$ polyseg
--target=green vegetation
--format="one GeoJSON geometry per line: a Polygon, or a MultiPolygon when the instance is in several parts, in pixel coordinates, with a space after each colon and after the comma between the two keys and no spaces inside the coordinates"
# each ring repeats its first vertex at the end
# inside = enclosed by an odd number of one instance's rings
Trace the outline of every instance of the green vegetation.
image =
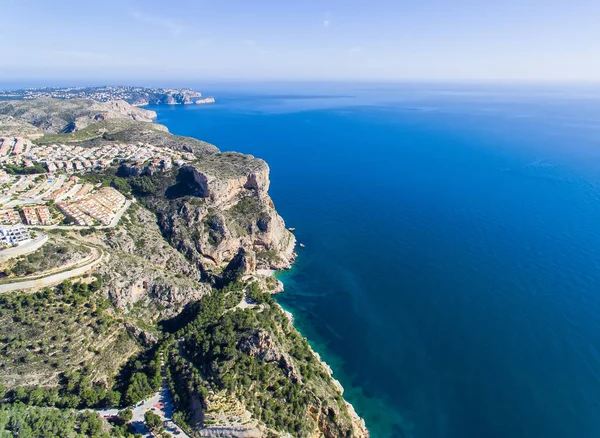
{"type": "Polygon", "coordinates": [[[13,275],[18,277],[41,273],[53,269],[81,260],[90,255],[90,251],[87,247],[80,245],[67,244],[63,242],[47,242],[41,248],[30,254],[11,261],[5,265],[2,275],[7,276],[13,275]]]}
{"type": "MultiPolygon", "coordinates": [[[[348,410],[325,367],[315,358],[306,340],[295,331],[283,311],[265,290],[277,284],[242,281],[250,256],[243,247],[225,269],[220,262],[231,257],[231,246],[214,254],[202,247],[206,241],[215,246],[229,238],[260,244],[260,239],[238,239],[268,229],[273,215],[268,200],[250,193],[265,190],[267,164],[251,156],[233,153],[219,153],[212,145],[183,137],[172,136],[159,125],[112,119],[84,127],[91,103],[76,99],[72,102],[44,101],[15,105],[0,104],[1,110],[57,132],[76,132],[44,136],[35,143],[78,143],[82,148],[113,142],[144,142],[196,154],[193,166],[212,177],[234,179],[245,185],[242,197],[228,211],[203,188],[173,174],[131,176],[126,166],[99,174],[82,174],[82,180],[115,188],[123,194],[140,198],[112,230],[49,231],[56,242],[77,237],[105,247],[106,261],[96,267],[95,275],[33,293],[0,294],[0,379],[1,383],[0,436],[132,436],[126,425],[133,413],[126,408],[107,424],[80,409],[130,406],[158,390],[164,376],[174,393],[177,410],[174,420],[186,429],[223,423],[217,412],[222,408],[225,416],[232,415],[234,424],[267,426],[266,435],[303,437],[320,435],[348,437],[353,435],[348,410]],[[163,377],[159,358],[167,359],[163,377]],[[155,217],[141,206],[152,206],[155,217]],[[219,287],[209,292],[209,284],[219,287]]],[[[66,262],[78,254],[76,246],[51,243],[42,250],[3,266],[6,275],[25,275],[66,262]]],[[[163,433],[160,419],[151,412],[144,418],[155,433],[163,433]]],[[[257,254],[261,261],[278,260],[279,252],[272,250],[257,254]]],[[[188,167],[179,174],[193,174],[188,167]]],[[[12,168],[13,173],[29,171],[12,168]]]]}
{"type": "Polygon", "coordinates": [[[113,187],[124,195],[130,199],[133,194],[137,197],[142,197],[150,195],[161,195],[165,190],[171,181],[164,174],[153,176],[146,175],[140,176],[120,176],[115,170],[102,173],[89,173],[80,175],[81,180],[94,184],[101,183],[102,187],[113,187]]]}
{"type": "Polygon", "coordinates": [[[146,122],[137,122],[132,120],[122,119],[116,119],[114,118],[91,124],[84,128],[70,133],[58,134],[47,134],[35,140],[34,143],[38,144],[42,144],[63,143],[61,144],[76,143],[97,139],[109,139],[118,132],[135,127],[139,127],[145,129],[160,130],[162,125],[146,122]]]}
{"type": "Polygon", "coordinates": [[[7,388],[12,389],[9,394],[12,401],[42,406],[78,407],[118,405],[122,398],[111,388],[114,377],[125,360],[140,349],[138,345],[130,338],[122,322],[118,319],[112,306],[106,299],[94,293],[100,286],[99,280],[94,280],[89,284],[80,282],[73,284],[67,280],[55,289],[47,288],[34,294],[5,294],[0,297],[0,378],[7,388]],[[37,383],[56,385],[44,387],[31,386],[37,383]]]}
{"type": "Polygon", "coordinates": [[[131,409],[128,408],[121,411],[119,411],[118,415],[122,422],[123,421],[125,423],[130,422],[133,416],[133,413],[131,409]]]}
{"type": "Polygon", "coordinates": [[[246,235],[252,232],[254,227],[256,226],[264,231],[266,229],[264,224],[266,224],[268,220],[268,216],[257,198],[251,196],[243,198],[228,211],[229,221],[230,228],[235,229],[239,235],[246,235]]]}
{"type": "Polygon", "coordinates": [[[123,399],[122,406],[128,406],[133,405],[159,390],[162,381],[160,363],[157,349],[143,352],[129,360],[121,370],[117,380],[116,388],[123,394],[123,399]]]}
{"type": "Polygon", "coordinates": [[[11,405],[3,404],[0,408],[0,437],[9,437],[32,438],[43,437],[70,438],[76,436],[99,438],[106,438],[120,435],[110,435],[102,430],[103,422],[97,414],[89,411],[81,412],[70,410],[63,410],[29,407],[20,403],[11,405]]]}
{"type": "Polygon", "coordinates": [[[278,262],[280,258],[278,252],[275,250],[264,250],[266,251],[261,251],[256,253],[257,259],[266,261],[268,263],[273,263],[278,262]]]}
{"type": "Polygon", "coordinates": [[[164,193],[167,187],[165,183],[165,178],[162,176],[154,176],[144,175],[129,178],[128,181],[132,192],[137,196],[160,195],[164,193]]]}
{"type": "Polygon", "coordinates": [[[242,177],[251,173],[256,173],[269,170],[266,163],[250,155],[233,152],[227,152],[215,154],[204,155],[192,164],[197,169],[210,175],[223,178],[235,178],[242,177]]]}
{"type": "Polygon", "coordinates": [[[128,182],[127,179],[116,175],[114,171],[108,171],[101,173],[96,172],[83,174],[79,175],[79,177],[83,182],[87,182],[92,184],[96,184],[100,183],[102,187],[113,187],[124,195],[129,198],[131,197],[131,187],[128,182]]]}
{"type": "Polygon", "coordinates": [[[14,164],[5,163],[3,168],[8,174],[15,175],[29,175],[34,174],[47,173],[47,168],[43,164],[39,163],[33,163],[33,166],[29,167],[13,165],[14,164]]]}
{"type": "Polygon", "coordinates": [[[285,315],[269,294],[262,293],[256,282],[245,286],[250,299],[262,305],[261,309],[248,309],[225,312],[229,297],[240,285],[229,286],[227,290],[215,290],[200,300],[196,318],[169,340],[168,381],[175,394],[175,403],[184,414],[182,420],[189,424],[196,423],[189,409],[195,399],[202,401],[203,406],[209,402],[209,391],[225,390],[244,403],[247,409],[269,427],[298,436],[307,436],[315,426],[309,414],[309,406],[315,406],[315,394],[320,394],[344,416],[348,415],[340,395],[333,387],[325,370],[315,358],[306,342],[291,326],[285,315]],[[266,340],[263,344],[255,343],[255,339],[261,336],[266,340]],[[183,339],[179,344],[173,339],[183,339]]]}
{"type": "Polygon", "coordinates": [[[144,420],[147,426],[153,433],[160,434],[164,431],[164,427],[163,427],[161,418],[158,415],[151,411],[147,411],[144,416],[144,420]]]}

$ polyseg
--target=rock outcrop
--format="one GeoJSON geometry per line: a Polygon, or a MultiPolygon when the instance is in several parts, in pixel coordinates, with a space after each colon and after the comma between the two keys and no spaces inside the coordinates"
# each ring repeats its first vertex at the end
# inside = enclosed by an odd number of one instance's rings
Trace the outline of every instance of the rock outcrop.
{"type": "Polygon", "coordinates": [[[265,161],[246,155],[229,153],[210,155],[180,169],[177,178],[177,183],[165,192],[172,198],[166,202],[164,198],[155,198],[149,202],[157,213],[161,228],[172,244],[201,267],[202,271],[216,273],[225,268],[243,248],[249,259],[248,267],[244,273],[252,273],[257,268],[287,269],[294,258],[295,238],[276,211],[268,194],[269,182],[269,169],[265,161]]]}
{"type": "Polygon", "coordinates": [[[200,282],[200,271],[181,254],[166,243],[156,223],[156,216],[141,206],[133,205],[123,218],[124,226],[105,233],[103,244],[110,248],[111,257],[108,262],[100,267],[97,272],[104,278],[104,290],[114,304],[120,309],[129,310],[136,305],[145,307],[152,314],[168,317],[176,316],[186,304],[199,299],[210,291],[210,285],[200,282]]]}
{"type": "Polygon", "coordinates": [[[268,332],[259,329],[258,331],[242,339],[238,345],[238,349],[251,357],[255,357],[266,362],[276,362],[284,371],[287,377],[293,382],[301,382],[301,377],[295,367],[293,362],[288,354],[282,351],[271,337],[268,332]]]}
{"type": "Polygon", "coordinates": [[[208,104],[215,103],[215,98],[213,97],[206,97],[208,98],[204,98],[196,100],[195,104],[208,104]]]}

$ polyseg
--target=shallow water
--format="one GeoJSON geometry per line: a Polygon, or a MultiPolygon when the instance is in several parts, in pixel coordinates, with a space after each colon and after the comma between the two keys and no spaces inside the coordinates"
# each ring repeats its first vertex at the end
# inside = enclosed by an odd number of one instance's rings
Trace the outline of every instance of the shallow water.
{"type": "Polygon", "coordinates": [[[281,275],[287,289],[277,299],[294,314],[297,326],[330,365],[374,437],[462,438],[527,437],[599,437],[600,433],[600,105],[597,90],[408,85],[380,87],[352,84],[334,87],[280,84],[277,89],[259,90],[251,86],[213,90],[218,102],[215,106],[156,106],[160,119],[174,133],[193,136],[216,144],[222,150],[235,150],[264,158],[271,167],[271,193],[277,208],[302,243],[294,270],[281,275]]]}

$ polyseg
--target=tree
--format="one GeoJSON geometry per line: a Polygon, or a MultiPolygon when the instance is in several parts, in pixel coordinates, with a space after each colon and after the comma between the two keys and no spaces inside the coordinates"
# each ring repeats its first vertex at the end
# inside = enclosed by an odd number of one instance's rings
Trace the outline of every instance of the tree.
{"type": "Polygon", "coordinates": [[[152,388],[149,383],[146,375],[142,372],[135,372],[132,376],[129,386],[126,392],[126,401],[128,405],[136,403],[145,397],[152,392],[152,388]]]}
{"type": "Polygon", "coordinates": [[[151,411],[147,411],[144,415],[144,420],[148,428],[153,431],[157,431],[161,429],[162,427],[162,421],[160,417],[158,415],[151,411]]]}
{"type": "Polygon", "coordinates": [[[119,406],[121,401],[121,393],[117,391],[113,390],[107,393],[106,400],[107,406],[119,406]]]}
{"type": "Polygon", "coordinates": [[[80,432],[86,436],[92,437],[98,435],[102,430],[102,421],[98,415],[98,414],[90,411],[86,411],[81,414],[80,421],[80,432]]]}
{"type": "Polygon", "coordinates": [[[131,409],[128,408],[120,411],[119,410],[118,416],[124,423],[128,423],[132,419],[133,415],[133,413],[131,409]]]}

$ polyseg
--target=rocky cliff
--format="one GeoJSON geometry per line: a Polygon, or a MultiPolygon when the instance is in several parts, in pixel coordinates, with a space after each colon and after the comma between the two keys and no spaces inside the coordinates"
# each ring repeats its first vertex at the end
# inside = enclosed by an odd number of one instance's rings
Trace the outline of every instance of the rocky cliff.
{"type": "Polygon", "coordinates": [[[143,207],[133,204],[121,220],[121,226],[100,234],[101,238],[93,242],[105,246],[111,258],[97,270],[104,280],[103,290],[117,308],[128,312],[137,305],[139,314],[151,319],[168,318],[176,315],[189,303],[199,299],[210,291],[210,286],[200,282],[200,270],[180,253],[166,243],[157,225],[155,215],[143,207]]]}
{"type": "MultiPolygon", "coordinates": [[[[295,239],[276,210],[268,192],[270,183],[268,163],[249,155],[219,152],[215,146],[196,140],[175,136],[140,119],[153,116],[123,103],[96,104],[87,102],[84,109],[73,99],[63,113],[50,107],[55,104],[41,101],[30,107],[31,101],[0,104],[0,111],[39,127],[49,133],[82,127],[76,134],[53,135],[48,138],[54,142],[127,142],[146,141],[189,152],[188,164],[162,172],[141,172],[131,168],[109,169],[103,177],[126,195],[136,199],[115,228],[65,232],[65,238],[79,239],[103,252],[105,260],[86,281],[98,284],[92,299],[110,299],[110,315],[120,326],[117,335],[133,343],[101,378],[106,382],[118,381],[115,374],[122,363],[139,349],[147,352],[161,350],[167,353],[166,377],[174,393],[180,420],[192,429],[192,436],[366,438],[368,434],[363,422],[343,399],[341,386],[334,380],[328,367],[320,361],[270,294],[274,286],[256,274],[258,268],[288,269],[295,256],[295,239]]],[[[131,403],[147,396],[147,391],[127,398],[131,403]]],[[[79,363],[69,359],[69,369],[78,372],[79,363]]]]}
{"type": "Polygon", "coordinates": [[[277,269],[287,269],[294,258],[295,237],[286,228],[283,219],[278,214],[268,193],[269,183],[269,167],[264,161],[248,155],[228,153],[205,156],[179,170],[174,184],[165,190],[166,197],[153,197],[148,200],[153,210],[157,213],[160,226],[172,245],[200,266],[206,275],[219,274],[243,248],[249,260],[246,270],[252,273],[256,268],[267,267],[277,269]]]}

